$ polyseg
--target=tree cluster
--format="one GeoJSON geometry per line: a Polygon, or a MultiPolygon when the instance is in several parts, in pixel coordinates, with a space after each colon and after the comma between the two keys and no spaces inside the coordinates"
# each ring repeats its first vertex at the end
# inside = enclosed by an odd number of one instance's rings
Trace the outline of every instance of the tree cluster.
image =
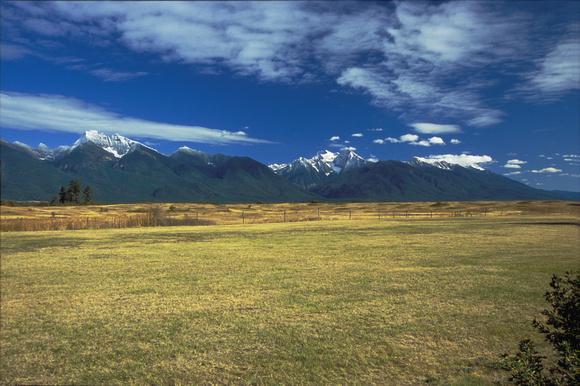
{"type": "Polygon", "coordinates": [[[80,204],[86,205],[91,203],[93,199],[93,194],[91,186],[86,186],[84,191],[79,181],[75,180],[71,180],[68,189],[64,186],[61,187],[58,197],[56,195],[52,197],[51,204],[55,205],[58,203],[65,205],[82,205],[80,204]]]}

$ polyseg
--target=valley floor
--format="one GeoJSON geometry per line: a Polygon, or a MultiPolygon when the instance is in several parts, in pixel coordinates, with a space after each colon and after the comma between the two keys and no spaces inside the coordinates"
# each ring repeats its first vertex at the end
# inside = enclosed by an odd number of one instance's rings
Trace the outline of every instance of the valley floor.
{"type": "Polygon", "coordinates": [[[93,205],[83,206],[0,206],[0,231],[69,230],[191,225],[223,225],[338,220],[373,220],[462,217],[500,217],[523,215],[580,215],[580,203],[567,201],[526,201],[459,202],[331,203],[297,203],[275,204],[266,203],[242,204],[203,204],[189,203],[93,205]]]}
{"type": "Polygon", "coordinates": [[[547,305],[543,298],[552,275],[579,269],[579,216],[566,214],[512,216],[468,216],[448,218],[296,222],[260,224],[40,232],[2,232],[0,277],[2,282],[0,383],[13,384],[414,384],[429,382],[448,384],[488,384],[506,379],[508,374],[498,369],[499,354],[516,351],[519,340],[532,336],[543,353],[547,347],[530,323],[547,305]]]}

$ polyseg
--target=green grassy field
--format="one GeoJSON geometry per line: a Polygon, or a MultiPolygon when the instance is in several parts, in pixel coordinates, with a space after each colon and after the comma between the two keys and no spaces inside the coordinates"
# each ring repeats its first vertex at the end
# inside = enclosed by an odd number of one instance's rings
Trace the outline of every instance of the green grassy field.
{"type": "Polygon", "coordinates": [[[502,352],[515,352],[522,337],[533,337],[543,351],[548,347],[529,323],[548,304],[542,299],[552,275],[580,269],[580,229],[577,217],[563,216],[468,217],[464,218],[336,221],[219,226],[1,233],[1,383],[16,384],[415,384],[425,382],[445,384],[488,384],[506,379],[508,374],[498,369],[497,362],[502,352]]]}

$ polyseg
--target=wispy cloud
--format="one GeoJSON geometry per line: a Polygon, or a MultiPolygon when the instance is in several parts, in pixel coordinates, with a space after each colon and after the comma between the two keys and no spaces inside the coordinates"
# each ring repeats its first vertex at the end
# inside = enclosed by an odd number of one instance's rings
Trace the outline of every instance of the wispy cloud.
{"type": "MultiPolygon", "coordinates": [[[[298,83],[331,79],[342,87],[368,94],[375,105],[401,113],[400,118],[408,124],[421,119],[455,121],[471,127],[486,127],[502,122],[503,111],[484,95],[499,84],[489,81],[489,72],[511,71],[522,81],[518,88],[530,95],[543,94],[552,98],[578,87],[578,32],[571,26],[568,35],[543,36],[541,48],[536,45],[537,36],[529,32],[533,21],[525,11],[504,2],[452,2],[355,2],[142,2],[16,2],[2,6],[11,11],[4,18],[12,24],[48,38],[82,40],[102,47],[120,43],[134,52],[154,54],[163,61],[191,64],[200,72],[213,72],[226,68],[240,75],[255,77],[262,81],[298,83]],[[534,63],[534,68],[517,65],[522,63],[534,63]]],[[[454,125],[421,125],[414,128],[422,134],[456,133],[459,127],[454,125]]],[[[109,81],[144,75],[138,72],[109,73],[104,69],[95,75],[109,81]]],[[[30,54],[24,49],[8,45],[6,51],[9,57],[16,58],[30,54]]],[[[519,89],[512,84],[503,88],[519,89]]]]}
{"type": "Polygon", "coordinates": [[[571,30],[570,36],[561,41],[544,57],[536,61],[537,65],[535,69],[525,74],[526,82],[516,89],[516,92],[523,93],[527,98],[542,102],[551,102],[558,99],[568,91],[580,89],[580,38],[580,25],[576,24],[571,30]]]}
{"type": "Polygon", "coordinates": [[[443,134],[456,133],[460,133],[461,131],[460,127],[457,125],[440,124],[426,123],[413,123],[408,126],[413,127],[418,133],[427,134],[443,134]]]}
{"type": "Polygon", "coordinates": [[[93,70],[89,71],[91,75],[101,78],[105,81],[110,82],[122,82],[130,80],[139,77],[144,76],[149,74],[146,72],[126,72],[116,71],[109,68],[100,68],[93,70]]]}
{"type": "Polygon", "coordinates": [[[31,50],[23,46],[5,43],[1,43],[0,48],[0,55],[3,60],[19,60],[34,54],[31,50]]]}
{"type": "Polygon", "coordinates": [[[0,117],[0,127],[22,130],[40,130],[58,132],[81,133],[87,130],[94,130],[112,134],[111,130],[122,135],[133,137],[160,139],[175,141],[186,141],[213,144],[233,144],[272,143],[265,140],[251,138],[243,131],[233,132],[196,126],[189,126],[143,120],[138,118],[123,116],[106,110],[98,106],[86,103],[80,100],[59,95],[34,95],[18,93],[2,92],[0,96],[0,103],[2,107],[2,113],[0,117]]]}

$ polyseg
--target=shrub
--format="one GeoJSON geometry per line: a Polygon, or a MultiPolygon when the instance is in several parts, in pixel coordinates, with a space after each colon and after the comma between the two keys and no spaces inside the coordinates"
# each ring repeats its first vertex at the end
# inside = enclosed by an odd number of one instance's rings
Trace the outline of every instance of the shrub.
{"type": "Polygon", "coordinates": [[[525,339],[520,342],[519,352],[511,356],[504,354],[502,361],[504,369],[511,371],[510,381],[520,385],[580,385],[580,273],[574,278],[572,273],[567,272],[564,278],[554,275],[550,284],[552,290],[546,292],[545,297],[552,309],[546,309],[541,313],[548,318],[544,323],[534,319],[532,325],[545,335],[545,339],[553,346],[558,358],[556,365],[549,368],[549,372],[544,371],[543,361],[545,357],[541,355],[535,350],[532,339],[525,339]]]}

